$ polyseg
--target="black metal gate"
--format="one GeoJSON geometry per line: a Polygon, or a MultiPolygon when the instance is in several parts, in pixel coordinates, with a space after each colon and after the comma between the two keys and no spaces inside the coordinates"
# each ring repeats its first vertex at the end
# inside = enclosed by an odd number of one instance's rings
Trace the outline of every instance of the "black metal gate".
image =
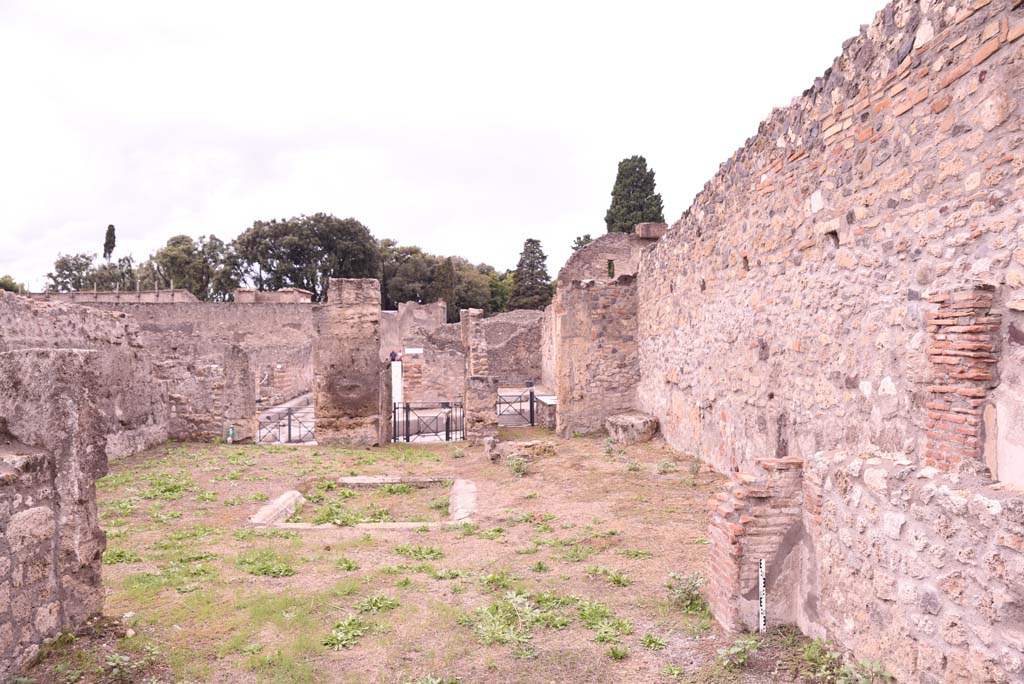
{"type": "Polygon", "coordinates": [[[536,422],[536,399],[533,386],[521,390],[499,389],[497,405],[498,425],[503,426],[534,426],[536,422]]]}
{"type": "Polygon", "coordinates": [[[433,441],[454,441],[464,439],[464,405],[460,402],[406,402],[393,404],[393,412],[392,421],[394,442],[433,441]]]}
{"type": "Polygon", "coordinates": [[[260,413],[258,419],[257,442],[264,443],[299,443],[315,441],[315,424],[314,409],[311,405],[300,407],[277,407],[269,409],[260,413]]]}

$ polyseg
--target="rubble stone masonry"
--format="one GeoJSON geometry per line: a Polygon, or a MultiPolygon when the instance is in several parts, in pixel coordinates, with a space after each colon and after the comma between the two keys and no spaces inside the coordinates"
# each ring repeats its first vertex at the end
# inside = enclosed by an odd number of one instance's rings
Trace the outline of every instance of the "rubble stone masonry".
{"type": "Polygon", "coordinates": [[[637,402],[636,390],[640,377],[637,332],[637,288],[635,276],[623,275],[611,281],[574,280],[566,282],[561,281],[552,307],[555,320],[556,388],[558,399],[556,430],[562,436],[601,431],[606,417],[635,408],[637,402]]]}
{"type": "MultiPolygon", "coordinates": [[[[929,359],[929,294],[982,284],[992,286],[992,312],[1003,315],[994,333],[1017,349],[1024,341],[1019,304],[1024,283],[1024,132],[1021,128],[1024,8],[1009,0],[922,3],[900,0],[886,7],[860,36],[849,41],[831,69],[789,107],[775,112],[705,187],[679,222],[640,260],[640,384],[637,407],[658,417],[669,442],[681,449],[696,450],[722,471],[751,469],[758,458],[810,455],[858,444],[923,458],[928,446],[929,359]]],[[[998,448],[1024,458],[1018,428],[997,424],[1002,409],[991,412],[998,448]]]]}
{"type": "Polygon", "coordinates": [[[717,620],[729,629],[752,628],[757,616],[757,561],[768,565],[769,622],[798,624],[807,634],[827,638],[859,658],[878,658],[900,683],[1024,682],[1024,494],[1024,126],[1024,4],[1017,0],[958,0],[923,3],[895,0],[846,45],[831,69],[788,107],[774,112],[704,188],[684,215],[652,249],[642,252],[638,278],[639,381],[636,407],[657,417],[668,441],[732,475],[730,485],[711,501],[709,596],[717,620]]]}
{"type": "Polygon", "coordinates": [[[386,431],[382,424],[388,415],[387,404],[390,400],[390,384],[386,386],[387,397],[382,401],[382,391],[390,373],[384,371],[387,364],[379,359],[381,310],[379,281],[372,279],[331,279],[326,303],[316,309],[314,314],[316,326],[314,399],[317,442],[324,443],[378,445],[386,431]]]}

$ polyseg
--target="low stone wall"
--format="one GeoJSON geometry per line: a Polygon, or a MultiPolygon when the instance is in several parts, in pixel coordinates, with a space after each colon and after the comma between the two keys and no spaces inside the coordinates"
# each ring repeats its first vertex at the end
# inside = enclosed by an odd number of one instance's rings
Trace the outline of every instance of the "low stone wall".
{"type": "Polygon", "coordinates": [[[106,473],[108,436],[115,428],[117,417],[110,402],[109,377],[103,351],[52,349],[0,351],[0,568],[0,681],[7,681],[37,654],[42,640],[73,630],[102,609],[101,558],[106,538],[99,526],[95,495],[95,480],[106,473]]]}
{"type": "Polygon", "coordinates": [[[600,431],[607,416],[634,409],[636,405],[636,388],[640,378],[637,333],[637,289],[634,276],[622,276],[613,281],[572,281],[560,284],[553,306],[556,319],[557,395],[558,399],[557,432],[563,436],[600,431]]]}
{"type": "Polygon", "coordinates": [[[1024,680],[1024,493],[1003,488],[979,473],[946,474],[930,466],[917,465],[898,454],[818,454],[806,464],[795,458],[759,460],[760,474],[735,474],[733,483],[712,501],[710,599],[717,619],[728,629],[752,629],[756,626],[758,561],[765,558],[768,569],[768,616],[771,624],[797,624],[806,634],[828,639],[851,652],[856,660],[880,660],[897,681],[927,684],[944,682],[1005,683],[1024,680]]]}

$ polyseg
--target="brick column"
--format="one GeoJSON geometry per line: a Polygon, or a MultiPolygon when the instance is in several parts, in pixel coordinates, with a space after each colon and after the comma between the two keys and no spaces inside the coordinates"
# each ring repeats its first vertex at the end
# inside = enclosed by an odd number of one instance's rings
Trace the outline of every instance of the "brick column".
{"type": "Polygon", "coordinates": [[[1001,315],[991,313],[993,289],[985,286],[970,286],[932,295],[928,300],[933,308],[927,317],[929,374],[928,379],[925,464],[947,471],[956,468],[968,459],[980,460],[982,445],[982,412],[992,390],[997,384],[996,373],[1001,315]]]}
{"type": "Polygon", "coordinates": [[[797,457],[781,458],[759,459],[756,463],[765,474],[736,473],[730,483],[709,502],[712,514],[709,524],[710,551],[707,596],[712,612],[719,623],[728,632],[757,629],[758,578],[759,560],[766,560],[769,625],[795,623],[796,577],[785,575],[794,571],[788,560],[800,540],[802,517],[803,461],[797,457]]]}

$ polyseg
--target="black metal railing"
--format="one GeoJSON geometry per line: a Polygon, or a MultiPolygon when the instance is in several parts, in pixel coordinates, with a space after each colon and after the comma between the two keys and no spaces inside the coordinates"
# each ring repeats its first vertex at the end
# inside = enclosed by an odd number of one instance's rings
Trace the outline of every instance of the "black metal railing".
{"type": "Polygon", "coordinates": [[[314,411],[312,405],[302,407],[277,407],[261,412],[258,418],[257,442],[264,443],[298,443],[315,441],[315,420],[314,411]]]}
{"type": "Polygon", "coordinates": [[[534,426],[536,422],[536,398],[533,386],[521,389],[510,390],[506,389],[500,390],[496,407],[499,426],[534,426]]]}
{"type": "Polygon", "coordinates": [[[464,407],[462,402],[406,402],[393,404],[392,429],[393,442],[434,441],[454,441],[464,439],[464,407]]]}

